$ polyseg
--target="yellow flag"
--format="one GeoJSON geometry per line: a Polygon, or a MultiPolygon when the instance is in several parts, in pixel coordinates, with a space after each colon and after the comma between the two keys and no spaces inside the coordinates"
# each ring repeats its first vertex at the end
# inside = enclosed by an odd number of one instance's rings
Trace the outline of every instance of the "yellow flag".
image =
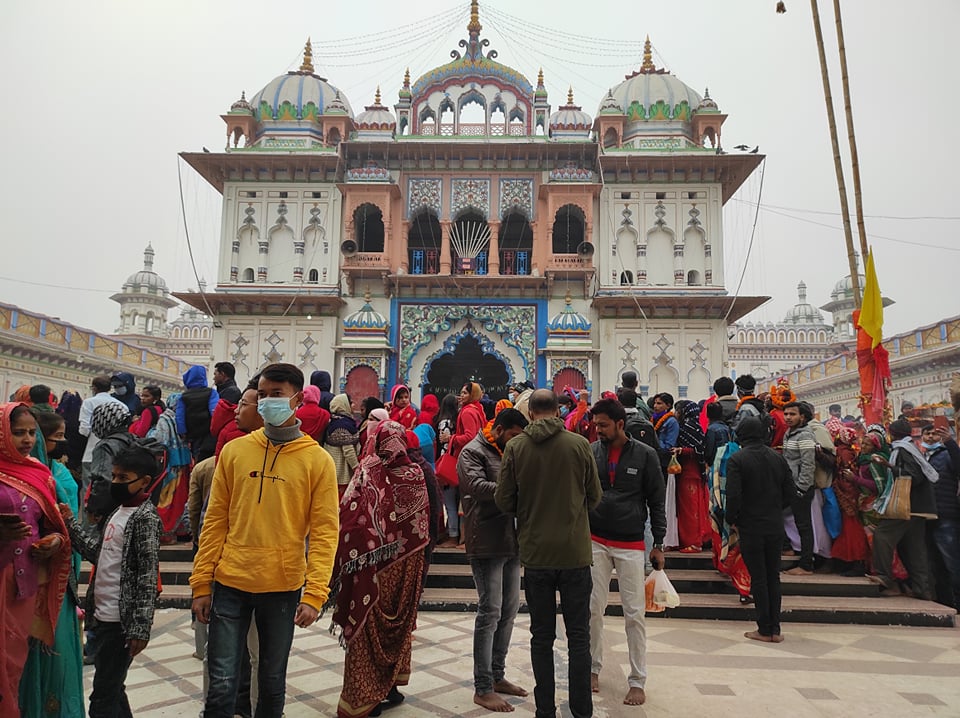
{"type": "Polygon", "coordinates": [[[859,325],[872,339],[872,348],[876,348],[882,339],[883,311],[883,304],[876,274],[871,247],[868,256],[865,271],[865,285],[863,289],[863,298],[860,316],[859,325]]]}

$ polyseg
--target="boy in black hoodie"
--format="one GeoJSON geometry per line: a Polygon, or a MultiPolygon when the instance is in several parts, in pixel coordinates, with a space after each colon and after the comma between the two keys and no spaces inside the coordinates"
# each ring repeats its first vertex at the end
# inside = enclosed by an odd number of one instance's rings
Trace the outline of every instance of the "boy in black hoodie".
{"type": "Polygon", "coordinates": [[[745,637],[760,641],[778,643],[783,641],[780,625],[781,591],[779,574],[784,533],[782,510],[792,502],[796,492],[791,472],[785,459],[777,452],[765,445],[767,430],[762,418],[749,416],[741,420],[736,437],[742,448],[730,457],[727,464],[727,522],[738,529],[742,555],[751,576],[751,589],[755,600],[758,630],[744,633],[745,637]]]}

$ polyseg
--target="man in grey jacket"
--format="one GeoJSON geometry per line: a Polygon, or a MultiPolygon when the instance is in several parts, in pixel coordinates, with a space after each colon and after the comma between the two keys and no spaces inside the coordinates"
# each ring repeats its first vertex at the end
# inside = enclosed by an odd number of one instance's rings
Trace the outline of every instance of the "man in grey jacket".
{"type": "Polygon", "coordinates": [[[814,477],[816,465],[816,442],[814,433],[807,425],[813,417],[810,405],[803,402],[789,402],[783,406],[783,415],[788,428],[783,440],[783,456],[789,465],[796,488],[797,494],[791,505],[801,545],[801,554],[799,564],[786,572],[793,575],[809,575],[813,573],[814,536],[811,509],[815,491],[814,477]]]}
{"type": "Polygon", "coordinates": [[[510,440],[522,432],[529,422],[517,409],[503,409],[496,417],[490,431],[483,430],[461,450],[457,465],[464,514],[463,523],[466,551],[478,593],[478,604],[473,642],[474,664],[475,703],[491,711],[506,712],[514,710],[498,693],[522,697],[527,695],[527,691],[505,679],[505,662],[520,601],[520,560],[514,519],[501,511],[495,504],[494,495],[503,452],[510,440]]]}

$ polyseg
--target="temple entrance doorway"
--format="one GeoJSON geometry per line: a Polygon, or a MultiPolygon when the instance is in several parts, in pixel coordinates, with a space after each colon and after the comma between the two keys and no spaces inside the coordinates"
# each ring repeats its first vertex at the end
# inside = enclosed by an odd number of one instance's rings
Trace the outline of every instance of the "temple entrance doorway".
{"type": "Polygon", "coordinates": [[[509,372],[503,360],[489,353],[485,353],[480,341],[472,335],[466,335],[459,340],[454,351],[439,357],[433,361],[427,371],[426,377],[427,381],[423,387],[423,394],[433,393],[440,399],[447,393],[458,394],[462,386],[468,381],[475,381],[481,384],[488,395],[495,401],[506,397],[509,389],[509,372]]]}

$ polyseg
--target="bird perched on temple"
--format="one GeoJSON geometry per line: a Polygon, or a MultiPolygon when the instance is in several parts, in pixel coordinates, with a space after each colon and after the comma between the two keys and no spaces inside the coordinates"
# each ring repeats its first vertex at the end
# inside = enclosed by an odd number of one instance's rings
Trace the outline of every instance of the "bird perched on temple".
{"type": "Polygon", "coordinates": [[[748,145],[742,144],[741,144],[736,146],[735,145],[734,149],[742,151],[745,151],[749,149],[748,145]]]}

